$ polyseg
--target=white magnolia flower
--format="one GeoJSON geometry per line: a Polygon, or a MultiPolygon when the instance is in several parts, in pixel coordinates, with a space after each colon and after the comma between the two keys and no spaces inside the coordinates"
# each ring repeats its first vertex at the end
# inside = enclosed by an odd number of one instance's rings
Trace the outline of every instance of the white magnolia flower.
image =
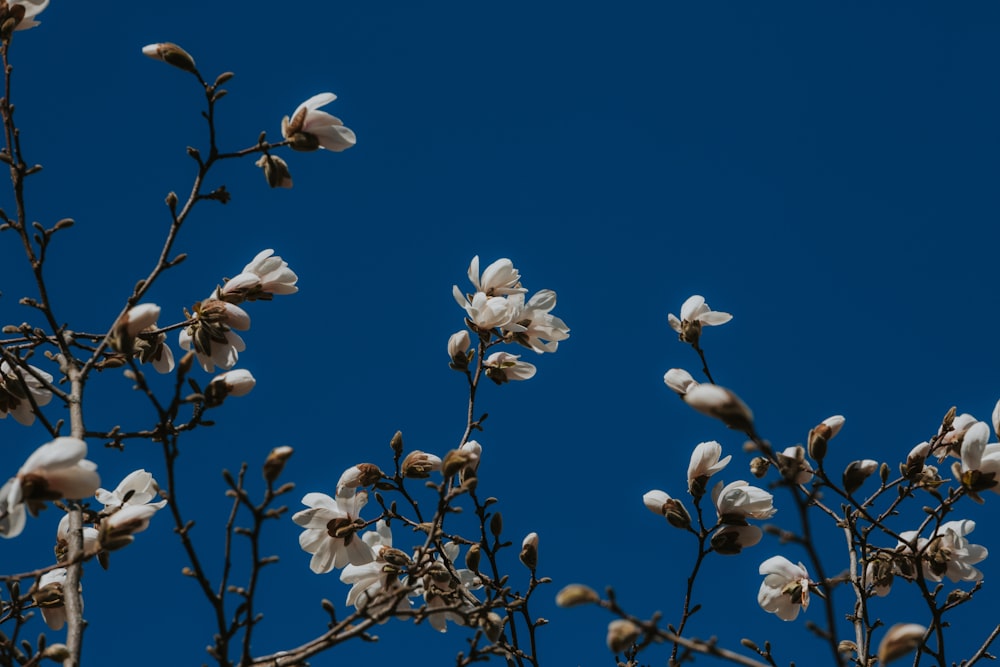
{"type": "Polygon", "coordinates": [[[669,324],[679,335],[680,341],[697,344],[703,325],[714,326],[723,324],[733,319],[731,314],[711,310],[701,295],[693,295],[686,300],[682,306],[680,318],[671,313],[668,317],[669,324]]]}
{"type": "Polygon", "coordinates": [[[664,375],[664,382],[667,387],[682,397],[692,388],[699,384],[686,370],[674,368],[667,371],[664,375]]]}
{"type": "Polygon", "coordinates": [[[0,363],[0,418],[5,418],[9,414],[22,425],[30,426],[35,421],[35,415],[28,397],[30,395],[38,407],[46,405],[51,401],[52,393],[45,385],[51,383],[53,379],[51,375],[33,366],[25,364],[16,371],[5,360],[0,363]]]}
{"type": "Polygon", "coordinates": [[[665,492],[661,490],[652,490],[643,495],[643,502],[647,509],[654,513],[665,517],[670,524],[676,527],[684,529],[688,528],[691,523],[690,515],[680,501],[671,497],[665,492]]]}
{"type": "Polygon", "coordinates": [[[15,30],[23,30],[33,28],[41,23],[33,19],[48,7],[49,0],[8,0],[8,6],[12,8],[15,6],[20,6],[24,8],[25,12],[23,17],[16,25],[15,30]]]}
{"type": "Polygon", "coordinates": [[[977,421],[967,428],[961,442],[959,454],[961,459],[961,471],[980,470],[982,458],[989,438],[989,425],[981,421],[977,421]]]}
{"type": "Polygon", "coordinates": [[[133,504],[123,505],[101,521],[99,538],[101,547],[109,551],[121,548],[134,541],[133,534],[147,530],[151,517],[166,503],[164,499],[161,503],[133,504]]]}
{"type": "Polygon", "coordinates": [[[477,329],[486,330],[504,326],[511,322],[514,315],[513,305],[506,297],[498,296],[489,296],[485,293],[480,291],[468,296],[462,293],[458,286],[453,286],[453,295],[456,301],[465,311],[468,319],[477,329]]]}
{"type": "Polygon", "coordinates": [[[52,630],[60,630],[66,623],[66,612],[64,604],[64,588],[68,574],[66,568],[56,568],[42,575],[38,581],[37,588],[33,591],[32,596],[40,609],[43,619],[52,630]]]}
{"type": "Polygon", "coordinates": [[[971,520],[957,520],[943,523],[931,534],[930,538],[917,537],[917,531],[906,531],[899,533],[902,540],[899,544],[907,551],[916,538],[916,552],[922,554],[922,564],[924,577],[939,583],[945,575],[953,582],[964,581],[980,581],[983,577],[982,572],[973,566],[988,557],[988,550],[980,545],[971,544],[965,536],[973,531],[976,524],[971,520]]]}
{"type": "Polygon", "coordinates": [[[269,300],[275,295],[293,294],[299,290],[296,285],[298,277],[281,257],[273,255],[273,249],[266,249],[257,254],[253,260],[236,276],[228,281],[219,290],[218,298],[235,304],[242,301],[269,300]]]}
{"type": "Polygon", "coordinates": [[[479,269],[479,255],[472,259],[468,271],[468,277],[478,292],[482,292],[491,297],[525,293],[527,290],[520,285],[520,275],[510,259],[504,258],[498,259],[487,267],[480,276],[479,269]]]}
{"type": "Polygon", "coordinates": [[[151,474],[143,469],[139,469],[128,474],[112,492],[102,488],[97,489],[94,497],[108,509],[113,509],[123,507],[127,505],[137,505],[152,504],[158,509],[164,507],[167,503],[166,499],[151,503],[155,499],[160,497],[157,483],[151,474]]]}
{"type": "MultiPolygon", "coordinates": [[[[347,605],[355,606],[359,610],[366,609],[374,616],[393,609],[400,611],[408,609],[412,603],[406,595],[399,595],[404,588],[400,577],[401,569],[398,562],[389,562],[399,559],[405,562],[409,560],[402,552],[392,549],[392,535],[389,527],[382,519],[376,523],[376,530],[366,532],[361,538],[370,547],[374,555],[374,561],[361,565],[347,564],[340,574],[340,581],[351,585],[346,601],[347,605]],[[383,594],[382,602],[373,604],[383,594]]],[[[380,622],[384,623],[391,617],[388,613],[380,622]]]]}
{"type": "Polygon", "coordinates": [[[732,458],[731,454],[721,459],[721,445],[716,441],[706,441],[698,444],[693,451],[690,459],[687,476],[689,490],[694,495],[700,496],[704,494],[705,485],[709,477],[724,469],[732,458]]]}
{"type": "MultiPolygon", "coordinates": [[[[987,445],[984,449],[981,457],[979,470],[983,474],[993,474],[993,480],[1000,482],[1000,443],[992,443],[987,445]]],[[[989,488],[994,492],[1000,494],[1000,483],[989,488]]]]}
{"type": "Polygon", "coordinates": [[[334,499],[322,493],[307,493],[301,501],[309,508],[296,513],[292,518],[295,523],[305,529],[298,539],[303,551],[313,554],[310,564],[312,571],[318,574],[329,572],[336,568],[344,568],[347,564],[362,565],[374,561],[374,555],[370,546],[357,536],[357,530],[364,524],[359,518],[360,511],[368,501],[368,492],[361,491],[351,495],[342,495],[334,499]]]}
{"type": "Polygon", "coordinates": [[[485,359],[483,363],[487,377],[499,384],[514,380],[524,380],[529,379],[535,375],[537,369],[534,365],[527,362],[520,361],[520,355],[514,355],[504,352],[495,352],[485,359]]]}
{"type": "MultiPolygon", "coordinates": [[[[82,529],[83,533],[84,555],[93,555],[99,552],[101,548],[99,541],[99,531],[92,526],[84,526],[82,529]]],[[[70,519],[69,514],[64,514],[61,518],[57,527],[57,554],[62,550],[67,550],[70,532],[70,519]]],[[[58,556],[61,561],[66,556],[58,556]]]]}
{"type": "Polygon", "coordinates": [[[776,614],[781,620],[790,621],[796,618],[800,609],[806,609],[809,602],[809,590],[810,582],[808,573],[802,564],[795,565],[782,556],[774,556],[761,563],[758,573],[765,576],[758,593],[758,604],[767,612],[776,614]]]}
{"type": "Polygon", "coordinates": [[[36,449],[23,464],[16,475],[0,488],[0,536],[9,538],[19,535],[23,530],[26,519],[26,508],[35,516],[45,501],[63,498],[80,499],[92,495],[100,485],[100,479],[94,463],[84,458],[87,454],[87,444],[82,440],[70,437],[59,437],[36,449]]]}
{"type": "Polygon", "coordinates": [[[282,133],[285,138],[291,140],[291,148],[298,150],[314,150],[322,148],[337,152],[345,150],[356,144],[355,132],[344,126],[339,118],[318,109],[334,101],[336,97],[334,93],[326,92],[315,95],[298,106],[290,119],[286,116],[282,122],[282,133]]]}
{"type": "Polygon", "coordinates": [[[556,293],[551,290],[540,290],[525,303],[523,293],[513,294],[508,297],[513,312],[512,321],[503,326],[504,331],[513,335],[513,341],[538,353],[555,352],[558,347],[558,342],[568,338],[570,330],[561,319],[550,314],[556,303],[556,293]]]}
{"type": "Polygon", "coordinates": [[[229,396],[239,397],[248,394],[255,386],[256,380],[247,369],[236,369],[225,372],[214,377],[205,390],[206,403],[207,407],[214,407],[219,405],[229,396]]]}
{"type": "Polygon", "coordinates": [[[1000,438],[1000,400],[998,400],[991,415],[992,419],[992,423],[995,434],[1000,438]]]}
{"type": "Polygon", "coordinates": [[[440,608],[459,605],[461,611],[471,611],[474,605],[468,600],[469,592],[482,587],[482,582],[478,575],[469,569],[455,567],[460,548],[455,542],[448,542],[442,546],[443,556],[438,554],[428,571],[421,579],[415,593],[423,596],[429,613],[428,620],[431,626],[440,632],[447,632],[447,620],[461,624],[465,623],[463,615],[452,611],[433,611],[440,608]],[[452,565],[445,565],[444,558],[452,565]]]}
{"type": "Polygon", "coordinates": [[[238,353],[245,350],[245,342],[233,330],[247,330],[250,326],[250,317],[244,310],[233,304],[216,299],[207,299],[196,306],[196,311],[192,323],[182,329],[179,335],[179,343],[182,349],[195,351],[200,364],[206,372],[213,372],[216,366],[226,369],[232,368],[238,360],[238,353]]]}
{"type": "Polygon", "coordinates": [[[158,373],[168,373],[173,370],[174,362],[172,351],[164,344],[166,333],[157,333],[157,321],[161,311],[160,307],[155,304],[138,304],[125,313],[115,325],[110,338],[111,345],[116,350],[139,359],[140,363],[151,363],[158,373]],[[148,334],[144,337],[138,337],[143,333],[148,334]]]}
{"type": "Polygon", "coordinates": [[[763,531],[756,526],[741,524],[725,525],[713,534],[710,543],[714,551],[723,555],[734,555],[739,553],[744,549],[758,544],[762,540],[763,531]]]}
{"type": "Polygon", "coordinates": [[[461,362],[467,366],[467,359],[466,355],[470,345],[470,339],[468,331],[463,329],[451,335],[448,342],[447,348],[449,356],[455,363],[461,362]]]}
{"type": "Polygon", "coordinates": [[[684,401],[696,410],[708,416],[718,419],[731,429],[747,432],[753,430],[753,414],[747,405],[734,393],[730,390],[714,384],[700,384],[689,388],[683,396],[684,401]]]}
{"type": "Polygon", "coordinates": [[[743,480],[733,482],[723,487],[721,480],[713,489],[712,497],[720,519],[724,522],[737,522],[741,519],[751,518],[758,519],[768,519],[778,511],[773,506],[773,496],[765,490],[750,485],[743,480]]]}
{"type": "Polygon", "coordinates": [[[803,447],[799,445],[795,445],[787,448],[782,452],[777,455],[780,468],[784,476],[795,484],[800,485],[808,483],[813,478],[813,469],[808,461],[805,457],[805,451],[803,447]]]}
{"type": "Polygon", "coordinates": [[[372,485],[381,480],[384,476],[382,472],[376,465],[368,463],[362,463],[350,467],[343,472],[336,486],[336,495],[349,497],[354,495],[357,488],[372,485]]]}

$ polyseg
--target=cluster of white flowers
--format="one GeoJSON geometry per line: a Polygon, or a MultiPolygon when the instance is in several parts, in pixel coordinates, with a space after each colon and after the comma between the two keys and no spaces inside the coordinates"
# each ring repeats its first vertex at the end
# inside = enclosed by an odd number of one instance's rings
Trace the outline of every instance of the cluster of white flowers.
{"type": "MultiPolygon", "coordinates": [[[[525,301],[526,289],[522,287],[520,274],[509,259],[503,258],[495,261],[480,273],[479,257],[475,256],[469,266],[468,277],[476,291],[465,294],[457,285],[453,286],[453,295],[458,305],[465,310],[467,325],[477,336],[481,344],[480,352],[497,343],[516,343],[540,354],[557,350],[559,342],[568,338],[570,330],[562,320],[550,313],[556,304],[556,293],[551,290],[541,290],[525,301]]],[[[535,376],[535,365],[520,360],[520,356],[506,352],[494,352],[481,361],[487,377],[499,384],[514,380],[525,380],[535,376]]],[[[449,338],[448,351],[452,367],[462,371],[467,370],[473,354],[468,330],[461,330],[449,338]]]]}

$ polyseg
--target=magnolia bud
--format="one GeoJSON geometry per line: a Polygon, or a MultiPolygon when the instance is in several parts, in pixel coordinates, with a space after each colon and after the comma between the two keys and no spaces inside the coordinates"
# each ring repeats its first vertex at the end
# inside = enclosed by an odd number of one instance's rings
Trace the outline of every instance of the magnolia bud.
{"type": "Polygon", "coordinates": [[[879,468],[879,462],[869,459],[859,461],[855,461],[849,464],[844,473],[842,478],[844,489],[850,495],[859,488],[867,478],[879,468]]]}
{"type": "Polygon", "coordinates": [[[878,651],[878,662],[882,665],[901,657],[921,646],[927,630],[923,625],[911,624],[896,624],[889,629],[880,644],[878,651]]]}
{"type": "Polygon", "coordinates": [[[422,451],[416,450],[406,456],[401,466],[401,471],[403,476],[409,478],[421,479],[429,477],[430,471],[436,471],[441,469],[442,462],[440,458],[422,451]]]}
{"type": "Polygon", "coordinates": [[[268,184],[272,188],[293,188],[293,183],[287,163],[281,157],[269,155],[264,155],[257,160],[255,164],[262,169],[268,184]]]}
{"type": "Polygon", "coordinates": [[[185,71],[193,73],[198,73],[192,56],[179,46],[172,43],[167,42],[146,45],[142,49],[142,53],[153,59],[162,61],[185,71]]]}
{"type": "Polygon", "coordinates": [[[639,637],[641,633],[641,629],[634,623],[625,619],[617,619],[609,622],[607,637],[607,644],[610,650],[614,653],[620,653],[628,649],[639,637]]]}
{"type": "Polygon", "coordinates": [[[525,537],[522,543],[522,548],[519,556],[522,563],[532,571],[537,568],[538,548],[538,533],[532,532],[525,537]]]}
{"type": "Polygon", "coordinates": [[[845,420],[842,416],[836,415],[825,420],[810,431],[807,442],[810,457],[817,461],[821,461],[826,457],[828,443],[840,430],[845,420]]]}
{"type": "Polygon", "coordinates": [[[748,406],[730,390],[713,384],[700,384],[689,389],[683,398],[691,407],[708,416],[719,419],[730,428],[738,431],[749,432],[753,431],[753,415],[748,406]]]}
{"type": "Polygon", "coordinates": [[[556,596],[556,604],[561,607],[571,607],[586,604],[597,603],[600,599],[599,595],[592,589],[586,586],[579,584],[572,584],[563,588],[556,596]]]}
{"type": "Polygon", "coordinates": [[[263,466],[263,475],[266,481],[273,483],[280,475],[287,461],[293,453],[293,448],[289,446],[280,446],[271,450],[263,466]]]}

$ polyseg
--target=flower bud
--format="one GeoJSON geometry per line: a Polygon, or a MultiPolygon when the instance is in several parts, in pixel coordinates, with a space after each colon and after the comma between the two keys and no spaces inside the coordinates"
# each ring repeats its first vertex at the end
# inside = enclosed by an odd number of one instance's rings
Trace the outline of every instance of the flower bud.
{"type": "Polygon", "coordinates": [[[556,596],[556,604],[560,607],[570,607],[599,602],[600,596],[592,589],[586,586],[579,584],[570,584],[562,589],[556,596]]]}
{"type": "Polygon", "coordinates": [[[699,384],[686,370],[674,368],[666,372],[663,379],[667,387],[682,397],[692,388],[699,384]]]}
{"type": "Polygon", "coordinates": [[[635,643],[641,634],[641,630],[634,622],[624,619],[617,619],[609,622],[607,637],[607,645],[612,652],[617,654],[623,652],[635,643]]]}
{"type": "Polygon", "coordinates": [[[843,416],[837,415],[828,418],[812,429],[809,433],[807,441],[808,449],[810,457],[817,461],[821,461],[826,457],[828,443],[840,430],[845,420],[843,416]]]}
{"type": "Polygon", "coordinates": [[[355,488],[373,485],[384,477],[384,473],[376,465],[369,463],[360,463],[345,470],[342,474],[336,486],[338,496],[347,495],[353,495],[355,488]]]}
{"type": "Polygon", "coordinates": [[[166,42],[146,45],[142,49],[142,53],[147,56],[155,60],[159,60],[188,72],[198,73],[192,56],[179,46],[172,43],[166,42]]]}
{"type": "Polygon", "coordinates": [[[289,446],[280,446],[271,450],[263,466],[263,475],[266,481],[273,483],[280,475],[287,461],[293,453],[293,448],[289,446]]]}
{"type": "Polygon", "coordinates": [[[527,535],[524,539],[519,557],[522,563],[528,568],[533,571],[537,568],[538,548],[538,537],[537,533],[533,532],[527,535]]]}
{"type": "Polygon", "coordinates": [[[474,544],[469,547],[465,557],[465,564],[468,569],[474,572],[478,572],[481,556],[481,548],[479,544],[474,544]]]}
{"type": "Polygon", "coordinates": [[[448,353],[451,360],[450,367],[456,370],[465,371],[468,367],[471,356],[467,353],[470,346],[470,338],[467,330],[461,330],[451,335],[448,342],[448,353]]]}
{"type": "Polygon", "coordinates": [[[753,458],[749,463],[750,470],[754,477],[760,479],[765,476],[770,466],[770,462],[766,458],[758,456],[753,458]]]}
{"type": "Polygon", "coordinates": [[[849,464],[844,473],[842,478],[844,489],[850,495],[859,488],[867,478],[879,468],[879,462],[869,459],[859,461],[855,461],[849,464]]]}
{"type": "Polygon", "coordinates": [[[397,431],[391,439],[390,446],[395,455],[398,456],[402,454],[403,448],[403,440],[402,436],[401,431],[397,431]]]}
{"type": "Polygon", "coordinates": [[[270,155],[262,155],[254,164],[262,169],[269,187],[274,188],[293,188],[293,183],[287,163],[281,157],[270,155]]]}
{"type": "Polygon", "coordinates": [[[737,396],[731,391],[718,385],[708,384],[701,384],[691,387],[683,397],[690,406],[705,415],[719,419],[728,427],[737,431],[748,432],[753,431],[753,415],[748,406],[737,396]]]}
{"type": "Polygon", "coordinates": [[[406,456],[401,466],[402,475],[407,478],[421,479],[429,477],[429,472],[440,470],[442,465],[441,459],[437,456],[417,450],[406,456]]]}
{"type": "Polygon", "coordinates": [[[901,657],[921,646],[927,631],[923,625],[909,623],[911,624],[896,624],[889,629],[879,645],[878,654],[878,662],[882,665],[901,657]]]}
{"type": "Polygon", "coordinates": [[[500,637],[502,633],[504,625],[503,618],[495,612],[490,611],[484,616],[480,618],[479,623],[483,629],[487,637],[490,641],[495,643],[500,637]]]}
{"type": "Polygon", "coordinates": [[[462,471],[472,464],[477,460],[473,453],[465,449],[456,449],[448,452],[444,458],[442,464],[442,473],[445,478],[449,478],[462,471]]]}

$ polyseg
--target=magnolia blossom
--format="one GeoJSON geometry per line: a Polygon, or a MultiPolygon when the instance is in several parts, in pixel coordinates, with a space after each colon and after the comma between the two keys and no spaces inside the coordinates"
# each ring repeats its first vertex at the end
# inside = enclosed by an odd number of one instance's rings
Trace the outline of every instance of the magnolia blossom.
{"type": "Polygon", "coordinates": [[[821,461],[825,458],[829,441],[833,439],[839,432],[845,422],[845,418],[840,415],[835,415],[826,419],[811,430],[808,435],[807,445],[809,454],[814,460],[821,461]]]}
{"type": "Polygon", "coordinates": [[[643,495],[643,503],[651,512],[664,516],[671,525],[684,529],[688,528],[691,523],[690,515],[680,501],[671,497],[662,490],[654,489],[643,495]]]}
{"type": "Polygon", "coordinates": [[[33,19],[45,10],[49,3],[49,0],[8,0],[7,4],[11,9],[15,6],[19,6],[24,8],[24,14],[13,30],[26,30],[37,26],[41,23],[33,19]]]}
{"type": "Polygon", "coordinates": [[[355,132],[344,126],[339,118],[318,109],[334,101],[336,97],[334,93],[326,92],[315,95],[298,106],[290,119],[286,116],[282,121],[282,133],[285,138],[290,140],[292,149],[309,151],[323,148],[337,152],[345,150],[356,144],[355,132]]]}
{"type": "Polygon", "coordinates": [[[79,499],[92,495],[101,483],[95,464],[84,458],[87,454],[87,444],[82,440],[70,437],[57,437],[32,453],[18,471],[17,475],[6,482],[0,490],[0,536],[9,538],[19,535],[23,530],[26,519],[25,508],[35,516],[45,501],[63,498],[79,499]]]}
{"type": "Polygon", "coordinates": [[[939,582],[946,575],[952,582],[965,581],[980,581],[983,577],[982,572],[973,566],[988,557],[988,550],[980,545],[971,544],[965,536],[972,532],[977,524],[971,520],[957,520],[943,523],[927,538],[917,537],[917,531],[905,531],[900,533],[901,540],[899,546],[909,552],[915,540],[916,552],[922,554],[921,560],[924,576],[932,581],[939,582]]]}
{"type": "MultiPolygon", "coordinates": [[[[340,579],[343,583],[351,584],[345,604],[354,606],[359,610],[365,609],[372,615],[395,610],[400,611],[408,609],[412,604],[407,595],[402,593],[404,587],[400,578],[402,570],[401,565],[408,563],[409,559],[403,552],[392,548],[392,537],[390,528],[382,519],[376,523],[376,530],[366,532],[361,539],[370,547],[374,555],[374,561],[360,565],[347,564],[341,572],[340,579]],[[375,603],[381,594],[382,603],[375,603]]],[[[384,623],[391,617],[387,613],[379,622],[384,623]]]]}
{"type": "MultiPolygon", "coordinates": [[[[64,514],[61,518],[57,527],[57,547],[56,545],[57,558],[63,560],[68,552],[68,546],[70,535],[70,518],[69,514],[64,514]]],[[[99,540],[99,531],[92,526],[85,526],[82,528],[83,538],[83,550],[85,555],[93,555],[99,552],[101,548],[99,540]]]]}
{"type": "Polygon", "coordinates": [[[809,461],[805,459],[805,450],[801,445],[795,445],[787,448],[776,456],[778,460],[781,471],[784,476],[795,484],[800,485],[808,483],[813,478],[813,469],[809,461]]]}
{"type": "Polygon", "coordinates": [[[501,384],[513,380],[526,380],[534,376],[537,368],[532,364],[519,360],[521,355],[514,355],[504,352],[495,352],[485,359],[483,363],[487,376],[497,384],[501,384]]]}
{"type": "Polygon", "coordinates": [[[428,620],[431,626],[440,632],[447,632],[447,619],[460,624],[464,623],[463,615],[452,611],[433,611],[436,609],[458,605],[461,611],[471,611],[474,607],[467,600],[468,592],[482,587],[482,581],[476,573],[466,568],[459,569],[454,567],[460,548],[455,542],[448,542],[442,546],[442,554],[438,554],[420,581],[415,593],[423,596],[429,613],[428,620]],[[444,563],[445,559],[450,563],[451,568],[444,563]]]}
{"type": "Polygon", "coordinates": [[[468,319],[478,330],[488,330],[506,325],[510,323],[515,314],[512,303],[505,297],[499,296],[489,296],[481,291],[469,296],[463,294],[457,286],[453,286],[453,295],[457,303],[465,310],[468,319]]]}
{"type": "Polygon", "coordinates": [[[754,546],[761,541],[764,532],[758,527],[744,523],[738,524],[730,524],[724,525],[712,535],[710,543],[714,551],[723,555],[732,555],[739,554],[743,549],[754,546]]]}
{"type": "Polygon", "coordinates": [[[802,564],[795,565],[782,556],[774,556],[761,563],[758,573],[765,576],[758,593],[758,603],[767,612],[776,614],[781,620],[792,621],[797,617],[800,609],[806,609],[809,602],[809,590],[810,582],[808,573],[802,564]]]}
{"type": "Polygon", "coordinates": [[[703,325],[714,326],[724,324],[732,319],[732,315],[728,313],[712,311],[705,301],[704,297],[697,295],[693,295],[686,300],[682,306],[680,318],[672,314],[668,315],[669,324],[679,335],[680,340],[697,345],[703,325]]]}
{"type": "Polygon", "coordinates": [[[664,382],[667,387],[682,397],[692,388],[699,384],[686,370],[674,368],[667,371],[664,375],[664,382]]]}
{"type": "Polygon", "coordinates": [[[384,475],[376,465],[368,463],[361,463],[345,470],[342,474],[337,484],[336,491],[337,496],[353,496],[357,488],[374,484],[382,479],[384,475]]]}
{"type": "Polygon", "coordinates": [[[206,403],[207,407],[213,407],[222,403],[227,396],[239,397],[248,394],[255,386],[256,380],[247,369],[235,369],[220,374],[212,379],[205,391],[206,403]]]}
{"type": "Polygon", "coordinates": [[[163,344],[166,339],[166,334],[157,332],[157,320],[162,309],[154,303],[138,304],[125,313],[118,321],[111,332],[110,343],[114,349],[128,355],[137,357],[141,363],[152,363],[157,372],[168,373],[173,370],[174,360],[170,348],[163,344]],[[146,333],[146,337],[138,337],[142,333],[146,333]]]}
{"type": "Polygon", "coordinates": [[[239,352],[245,350],[245,342],[231,329],[246,330],[250,328],[250,317],[244,310],[233,304],[216,299],[207,299],[196,306],[196,311],[192,323],[182,329],[179,335],[179,343],[182,349],[195,351],[200,364],[206,372],[213,372],[216,365],[228,370],[236,364],[239,352]]]}
{"type": "Polygon", "coordinates": [[[257,254],[253,260],[236,276],[228,281],[218,291],[218,298],[231,303],[238,303],[242,301],[269,300],[275,295],[283,295],[292,294],[298,291],[297,283],[298,277],[281,257],[273,255],[273,249],[266,249],[257,254]]]}
{"type": "Polygon", "coordinates": [[[336,568],[344,568],[347,564],[362,565],[374,561],[373,549],[355,533],[364,524],[359,518],[360,511],[368,501],[368,492],[360,491],[354,494],[340,495],[335,499],[321,493],[307,493],[301,502],[309,508],[296,513],[292,518],[295,523],[305,529],[298,539],[303,551],[313,554],[310,564],[311,570],[317,574],[326,573],[336,568]]]}
{"type": "Polygon", "coordinates": [[[151,504],[159,509],[167,504],[166,498],[154,503],[150,502],[159,497],[159,487],[151,474],[143,469],[139,469],[128,474],[112,492],[102,488],[96,489],[95,498],[104,505],[106,510],[119,508],[129,505],[138,505],[151,504]]]}
{"type": "Polygon", "coordinates": [[[721,481],[714,487],[712,495],[720,520],[748,518],[761,519],[768,519],[778,511],[772,505],[773,496],[765,490],[750,485],[743,480],[732,482],[724,487],[721,481]]]}
{"type": "Polygon", "coordinates": [[[52,630],[60,630],[66,622],[67,617],[64,602],[64,588],[68,574],[66,568],[56,568],[40,576],[36,589],[31,593],[36,605],[40,608],[43,619],[52,630]]]}
{"type": "Polygon", "coordinates": [[[52,375],[28,364],[19,365],[16,372],[4,359],[0,364],[0,418],[6,418],[8,412],[20,424],[30,426],[36,418],[31,403],[31,399],[39,407],[46,405],[51,401],[52,392],[45,386],[53,381],[52,375]]]}
{"type": "Polygon", "coordinates": [[[525,303],[523,293],[513,294],[508,298],[513,312],[512,321],[503,326],[504,331],[512,334],[514,342],[531,349],[537,353],[554,352],[558,349],[558,342],[568,338],[570,330],[561,319],[550,314],[556,303],[556,293],[551,290],[540,290],[525,303]]]}
{"type": "Polygon", "coordinates": [[[451,335],[448,342],[447,347],[448,353],[453,362],[457,364],[461,363],[465,366],[467,366],[468,359],[466,355],[470,345],[470,339],[468,331],[463,329],[451,335]]]}
{"type": "Polygon", "coordinates": [[[724,469],[732,458],[731,454],[721,459],[721,445],[716,441],[706,441],[698,444],[693,451],[690,459],[687,476],[689,490],[693,495],[700,496],[704,494],[705,485],[709,477],[724,469]]]}
{"type": "Polygon", "coordinates": [[[748,432],[753,430],[753,414],[747,405],[729,389],[713,384],[700,384],[689,388],[683,396],[684,401],[696,410],[708,416],[718,419],[732,429],[740,431],[748,432]]]}
{"type": "Polygon", "coordinates": [[[469,280],[475,287],[477,292],[481,292],[490,297],[525,293],[527,290],[520,285],[520,275],[510,259],[504,258],[498,259],[487,267],[480,276],[479,267],[479,255],[472,259],[468,271],[469,280]]]}

